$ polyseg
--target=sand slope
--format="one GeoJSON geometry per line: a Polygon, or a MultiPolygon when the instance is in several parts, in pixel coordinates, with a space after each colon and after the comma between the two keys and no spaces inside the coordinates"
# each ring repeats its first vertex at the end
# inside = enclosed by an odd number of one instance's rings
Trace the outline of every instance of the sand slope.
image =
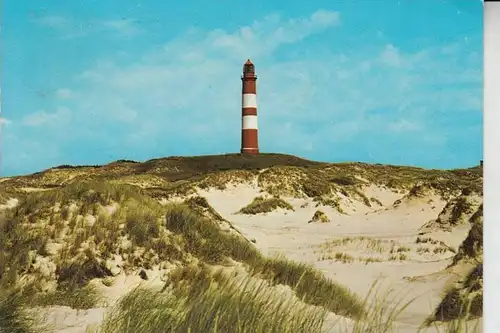
{"type": "Polygon", "coordinates": [[[469,226],[458,227],[449,232],[438,231],[424,235],[433,242],[417,243],[420,228],[429,221],[435,219],[446,205],[446,201],[431,193],[425,197],[403,198],[398,205],[393,205],[394,201],[404,196],[389,190],[372,186],[366,189],[367,194],[378,199],[383,206],[376,205],[369,207],[358,201],[344,202],[346,214],[342,214],[330,207],[318,206],[312,200],[306,199],[284,198],[295,207],[295,212],[280,210],[264,214],[252,215],[234,214],[262,193],[257,186],[248,185],[230,186],[225,191],[213,190],[199,191],[224,218],[229,220],[247,237],[256,241],[256,246],[267,255],[283,254],[291,259],[313,264],[328,276],[345,285],[360,295],[366,295],[375,280],[380,280],[382,290],[391,287],[394,291],[394,297],[407,301],[416,298],[399,318],[397,324],[398,332],[416,332],[420,324],[430,315],[442,298],[443,289],[459,276],[443,273],[454,253],[445,247],[448,246],[456,249],[467,234],[469,226]],[[307,223],[319,208],[330,218],[331,223],[307,223]],[[337,260],[341,253],[346,253],[351,259],[344,262],[337,260]],[[323,245],[328,241],[332,245],[323,245]]]}

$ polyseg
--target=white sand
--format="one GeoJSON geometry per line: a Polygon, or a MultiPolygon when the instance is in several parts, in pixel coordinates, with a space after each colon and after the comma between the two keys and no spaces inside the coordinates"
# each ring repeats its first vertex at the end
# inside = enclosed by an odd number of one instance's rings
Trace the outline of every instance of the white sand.
{"type": "MultiPolygon", "coordinates": [[[[229,221],[249,239],[256,239],[256,246],[266,255],[283,254],[291,259],[312,264],[332,278],[363,297],[367,295],[374,281],[379,280],[382,292],[391,287],[397,300],[402,299],[406,301],[418,297],[401,315],[396,322],[397,332],[416,333],[419,326],[440,302],[444,288],[457,277],[444,272],[453,254],[449,251],[435,254],[433,250],[440,244],[415,244],[419,230],[424,224],[436,218],[447,202],[432,194],[424,198],[404,199],[400,205],[393,206],[394,201],[402,198],[404,194],[371,185],[364,190],[368,198],[375,197],[383,206],[373,203],[371,208],[358,201],[342,197],[341,206],[348,214],[341,214],[331,207],[315,207],[313,200],[284,198],[294,206],[295,212],[281,210],[255,216],[234,214],[262,193],[255,183],[250,185],[231,185],[225,190],[198,190],[199,194],[205,197],[213,208],[229,221]],[[380,241],[378,251],[366,246],[366,241],[356,240],[324,249],[317,247],[324,242],[346,238],[356,238],[362,236],[374,242],[380,241]],[[408,247],[410,251],[402,252],[408,257],[403,260],[389,260],[392,254],[388,252],[393,248],[408,247]],[[317,209],[326,213],[331,223],[308,223],[317,209]],[[337,252],[350,254],[355,261],[345,263],[334,260],[337,252]],[[364,263],[367,258],[378,258],[381,262],[364,263]],[[422,252],[423,248],[429,248],[429,252],[422,252]]],[[[48,319],[56,328],[56,332],[73,333],[82,333],[101,322],[105,313],[105,308],[78,311],[63,307],[54,307],[47,310],[48,319]]],[[[121,272],[110,287],[98,285],[110,304],[144,281],[136,275],[126,276],[121,272]]],[[[451,232],[438,231],[422,236],[431,238],[456,248],[466,236],[469,229],[468,225],[456,228],[451,232]]],[[[163,286],[159,271],[147,271],[150,279],[147,283],[154,286],[163,286]]],[[[325,328],[329,332],[339,332],[338,326],[331,328],[339,317],[331,314],[325,328]]],[[[352,326],[351,322],[347,319],[342,325],[352,326]]],[[[438,332],[434,327],[426,332],[438,332]]]]}
{"type": "MultiPolygon", "coordinates": [[[[77,310],[61,306],[55,306],[42,309],[38,309],[38,313],[43,317],[46,324],[57,333],[85,333],[94,332],[104,320],[106,313],[110,308],[105,306],[86,310],[77,310]]],[[[97,279],[90,282],[96,286],[100,291],[104,298],[104,305],[114,305],[120,297],[124,296],[138,286],[150,287],[160,289],[165,285],[162,279],[162,272],[155,270],[145,270],[148,276],[148,281],[143,280],[139,277],[138,273],[130,275],[120,274],[113,278],[113,283],[110,287],[105,286],[97,279]]]]}
{"type": "MultiPolygon", "coordinates": [[[[389,286],[394,290],[396,300],[408,301],[417,297],[397,320],[398,332],[415,333],[419,326],[432,312],[441,300],[444,288],[456,277],[441,272],[447,267],[453,254],[449,251],[436,254],[432,251],[437,245],[415,243],[420,227],[429,221],[436,218],[447,202],[434,194],[424,198],[406,199],[396,207],[391,206],[395,200],[400,199],[404,196],[389,190],[371,186],[366,189],[367,196],[376,198],[386,207],[381,207],[374,203],[371,208],[357,201],[350,202],[343,200],[342,207],[349,215],[340,214],[332,207],[316,207],[312,200],[284,198],[294,206],[295,212],[281,210],[253,216],[234,213],[262,194],[257,187],[248,185],[231,186],[223,191],[213,190],[199,191],[200,195],[206,197],[211,206],[224,217],[232,222],[247,238],[256,240],[256,245],[264,254],[271,255],[280,253],[291,259],[313,264],[327,275],[363,297],[367,295],[374,281],[379,280],[381,291],[388,290],[389,286]],[[383,262],[366,263],[358,260],[348,263],[332,260],[322,260],[317,246],[326,241],[361,236],[380,240],[387,243],[388,248],[380,253],[366,248],[358,241],[328,250],[333,259],[336,252],[344,252],[356,258],[379,257],[383,262]],[[389,260],[391,241],[396,242],[397,246],[409,247],[411,251],[405,252],[408,258],[404,260],[389,260]],[[307,223],[319,208],[331,219],[331,223],[307,223]],[[431,250],[427,253],[418,253],[417,249],[428,246],[431,250]]],[[[456,248],[466,236],[470,227],[464,226],[450,232],[438,232],[421,236],[436,239],[456,248]]]]}

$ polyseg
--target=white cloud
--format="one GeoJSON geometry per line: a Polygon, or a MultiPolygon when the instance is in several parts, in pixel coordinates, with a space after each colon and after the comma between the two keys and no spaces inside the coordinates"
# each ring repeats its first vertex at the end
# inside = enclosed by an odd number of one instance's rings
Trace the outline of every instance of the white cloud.
{"type": "Polygon", "coordinates": [[[277,14],[267,16],[263,20],[254,22],[250,25],[241,28],[232,33],[219,29],[214,30],[206,34],[195,29],[191,31],[186,35],[173,42],[166,45],[165,51],[171,53],[178,54],[179,47],[189,50],[188,54],[192,54],[196,52],[219,54],[223,54],[239,61],[243,58],[250,56],[254,57],[272,52],[281,45],[294,43],[304,39],[309,36],[316,33],[340,24],[340,16],[338,12],[333,12],[322,10],[318,10],[307,18],[303,18],[284,20],[277,14]]]}
{"type": "Polygon", "coordinates": [[[22,120],[22,124],[29,127],[35,127],[55,125],[60,125],[67,122],[71,116],[71,112],[68,108],[60,107],[54,112],[50,113],[43,111],[38,111],[31,114],[25,116],[22,120]]]}
{"type": "Polygon", "coordinates": [[[0,125],[7,125],[11,124],[11,121],[8,119],[0,117],[0,125]]]}
{"type": "Polygon", "coordinates": [[[61,88],[56,91],[56,97],[59,99],[70,99],[74,97],[74,92],[70,89],[65,88],[61,88]]]}
{"type": "Polygon", "coordinates": [[[124,36],[133,36],[137,35],[142,31],[137,25],[135,20],[123,18],[118,20],[110,20],[101,22],[102,26],[108,29],[113,31],[118,34],[124,36]]]}
{"type": "Polygon", "coordinates": [[[410,121],[406,119],[401,119],[399,120],[393,121],[388,123],[387,126],[388,129],[395,132],[405,132],[416,131],[422,129],[422,127],[418,122],[410,121]]]}
{"type": "Polygon", "coordinates": [[[123,37],[132,37],[141,33],[142,29],[139,28],[135,19],[129,18],[106,20],[91,20],[81,21],[61,16],[53,15],[49,15],[47,16],[42,16],[34,19],[33,22],[41,26],[58,30],[61,34],[61,38],[65,40],[85,37],[100,33],[113,33],[113,35],[123,37]]]}
{"type": "Polygon", "coordinates": [[[298,42],[310,36],[340,24],[340,15],[334,12],[319,11],[306,18],[283,20],[280,16],[272,15],[234,31],[215,30],[209,31],[192,30],[163,46],[160,51],[154,51],[144,54],[128,65],[118,65],[111,60],[100,61],[79,76],[83,87],[74,94],[78,106],[72,115],[80,126],[97,137],[114,135],[114,139],[149,148],[159,142],[165,147],[211,143],[229,151],[237,149],[240,132],[241,83],[239,78],[243,63],[248,56],[255,62],[258,76],[259,122],[264,150],[285,151],[296,149],[306,152],[312,147],[316,150],[343,142],[354,142],[367,139],[367,133],[376,133],[382,137],[425,130],[434,138],[446,134],[429,126],[438,113],[447,115],[480,107],[480,93],[473,88],[456,87],[452,83],[463,83],[467,86],[480,87],[481,76],[476,57],[471,57],[465,65],[456,60],[467,56],[462,44],[448,49],[446,57],[439,57],[444,45],[411,53],[404,52],[395,45],[366,45],[380,53],[351,49],[339,54],[308,55],[300,58],[271,61],[280,47],[298,42]],[[117,132],[110,133],[110,126],[117,126],[117,132]],[[227,143],[229,138],[234,138],[234,143],[227,143]]]}
{"type": "Polygon", "coordinates": [[[61,16],[53,15],[47,15],[49,16],[44,16],[36,18],[33,21],[38,24],[43,26],[52,28],[57,29],[64,29],[69,27],[71,23],[67,18],[61,16]]]}
{"type": "Polygon", "coordinates": [[[393,45],[389,44],[390,45],[386,45],[381,55],[381,61],[387,65],[395,67],[400,67],[402,64],[402,57],[399,50],[393,45]]]}
{"type": "Polygon", "coordinates": [[[321,25],[325,27],[333,25],[337,25],[340,24],[340,14],[337,12],[328,11],[324,10],[319,10],[314,13],[311,17],[311,22],[316,25],[321,25]]]}

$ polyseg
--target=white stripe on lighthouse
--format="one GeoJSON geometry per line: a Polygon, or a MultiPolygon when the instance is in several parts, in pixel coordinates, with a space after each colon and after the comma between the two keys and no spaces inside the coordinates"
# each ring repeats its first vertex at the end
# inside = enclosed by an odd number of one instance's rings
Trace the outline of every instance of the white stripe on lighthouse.
{"type": "Polygon", "coordinates": [[[257,115],[248,115],[247,116],[243,116],[242,123],[242,128],[243,130],[248,129],[258,129],[257,115]]]}
{"type": "Polygon", "coordinates": [[[257,101],[256,94],[243,94],[242,105],[243,108],[257,108],[257,101]]]}

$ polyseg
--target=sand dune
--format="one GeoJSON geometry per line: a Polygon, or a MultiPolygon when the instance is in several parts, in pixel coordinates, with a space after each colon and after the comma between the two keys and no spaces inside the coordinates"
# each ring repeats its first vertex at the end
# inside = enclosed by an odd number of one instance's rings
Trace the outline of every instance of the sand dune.
{"type": "MultiPolygon", "coordinates": [[[[449,264],[454,252],[445,251],[441,253],[427,252],[417,252],[424,247],[416,243],[421,226],[431,220],[436,218],[447,202],[437,195],[431,195],[421,198],[407,199],[395,207],[391,204],[397,199],[401,199],[402,195],[389,190],[372,186],[367,188],[367,194],[378,199],[385,206],[370,208],[357,201],[347,206],[348,214],[341,214],[332,207],[320,206],[316,207],[316,203],[309,199],[283,198],[294,206],[295,212],[289,212],[280,210],[264,214],[252,215],[234,214],[261,194],[259,187],[248,185],[231,186],[224,191],[214,190],[199,191],[200,195],[206,197],[212,207],[233,224],[249,239],[254,239],[259,250],[268,255],[282,254],[291,259],[313,264],[326,275],[345,285],[360,295],[367,295],[374,281],[379,279],[382,289],[392,288],[398,300],[407,301],[416,298],[398,319],[398,332],[415,332],[418,328],[441,301],[444,288],[458,277],[448,274],[435,274],[443,271],[449,264]],[[344,239],[353,238],[351,242],[325,250],[333,253],[330,259],[323,259],[317,248],[325,242],[344,239]],[[389,246],[384,249],[361,251],[360,237],[376,243],[388,242],[389,246]],[[331,219],[330,223],[307,223],[319,208],[331,219]],[[395,258],[389,253],[392,248],[404,248],[404,259],[395,258]],[[349,263],[335,260],[336,253],[345,253],[354,258],[349,263]],[[380,261],[366,262],[372,257],[379,258],[380,261]]],[[[450,232],[438,231],[425,235],[456,249],[466,236],[470,226],[463,226],[450,232]]]]}

